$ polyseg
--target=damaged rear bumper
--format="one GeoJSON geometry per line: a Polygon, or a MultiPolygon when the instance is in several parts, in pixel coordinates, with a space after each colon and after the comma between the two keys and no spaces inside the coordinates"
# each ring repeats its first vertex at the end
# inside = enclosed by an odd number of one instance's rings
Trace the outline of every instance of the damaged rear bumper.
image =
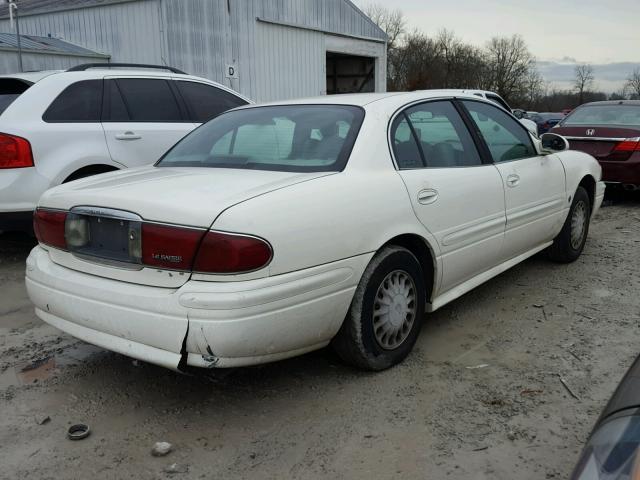
{"type": "Polygon", "coordinates": [[[73,270],[54,263],[46,250],[38,246],[34,248],[27,260],[26,284],[29,295],[36,307],[36,314],[44,321],[78,338],[101,347],[141,360],[173,369],[182,369],[186,366],[203,367],[232,367],[258,364],[290,357],[325,346],[337,332],[348,310],[354,290],[372,255],[364,255],[321,266],[277,276],[253,280],[230,282],[189,281],[178,289],[138,285],[100,277],[73,270]]]}

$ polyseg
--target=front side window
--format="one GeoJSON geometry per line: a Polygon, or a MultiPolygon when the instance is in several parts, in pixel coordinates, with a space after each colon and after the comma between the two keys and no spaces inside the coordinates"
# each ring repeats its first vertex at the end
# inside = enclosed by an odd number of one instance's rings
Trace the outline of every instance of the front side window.
{"type": "Polygon", "coordinates": [[[61,92],[48,108],[42,117],[45,122],[52,123],[85,123],[100,122],[102,104],[103,86],[103,80],[86,80],[73,83],[61,92]]]}
{"type": "Polygon", "coordinates": [[[363,110],[353,106],[329,105],[290,105],[242,109],[226,113],[216,118],[189,134],[164,156],[156,166],[173,167],[180,166],[310,172],[321,171],[341,171],[346,164],[364,116],[363,110]]]}
{"type": "Polygon", "coordinates": [[[203,123],[215,117],[228,110],[247,104],[247,102],[236,96],[228,92],[210,85],[196,82],[182,81],[177,81],[178,88],[189,108],[191,113],[191,120],[198,123],[203,123]]]}
{"type": "Polygon", "coordinates": [[[163,79],[126,78],[116,80],[120,94],[121,93],[125,108],[128,113],[129,121],[134,122],[181,122],[185,121],[182,117],[178,103],[168,81],[163,79]]]}
{"type": "Polygon", "coordinates": [[[435,101],[414,106],[408,109],[401,115],[397,117],[392,128],[392,135],[394,152],[399,168],[417,168],[424,166],[431,168],[459,167],[481,165],[481,159],[473,142],[472,138],[460,116],[453,105],[448,101],[435,101]],[[416,149],[423,158],[414,159],[416,149]]]}
{"type": "Polygon", "coordinates": [[[478,128],[490,151],[494,162],[501,162],[532,157],[537,155],[529,134],[521,124],[498,107],[485,103],[464,100],[464,104],[478,128]]]}

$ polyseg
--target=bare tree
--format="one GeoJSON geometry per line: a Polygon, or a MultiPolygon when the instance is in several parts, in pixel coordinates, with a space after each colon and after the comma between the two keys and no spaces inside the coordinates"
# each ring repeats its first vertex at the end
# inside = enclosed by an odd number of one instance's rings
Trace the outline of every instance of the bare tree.
{"type": "Polygon", "coordinates": [[[634,98],[640,99],[640,67],[631,73],[626,82],[625,87],[625,91],[628,92],[634,98]]]}
{"type": "Polygon", "coordinates": [[[588,64],[580,64],[575,67],[575,78],[574,87],[578,94],[578,98],[579,104],[584,103],[585,92],[589,91],[593,88],[594,82],[594,74],[593,67],[588,64]]]}
{"type": "Polygon", "coordinates": [[[509,102],[513,102],[523,97],[525,92],[524,84],[530,71],[535,68],[535,59],[528,49],[522,37],[518,35],[510,37],[493,37],[486,46],[486,58],[487,66],[485,84],[489,89],[494,90],[509,102]]]}
{"type": "Polygon", "coordinates": [[[397,9],[391,10],[380,4],[370,4],[363,9],[363,12],[387,34],[388,40],[387,47],[390,51],[398,46],[402,37],[406,31],[406,21],[401,10],[397,9]]]}

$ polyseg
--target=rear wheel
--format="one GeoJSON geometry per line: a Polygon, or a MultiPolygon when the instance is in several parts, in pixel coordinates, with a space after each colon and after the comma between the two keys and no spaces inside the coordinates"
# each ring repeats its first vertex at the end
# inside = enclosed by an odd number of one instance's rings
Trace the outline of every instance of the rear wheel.
{"type": "Polygon", "coordinates": [[[412,349],[417,339],[424,316],[426,296],[423,272],[419,262],[409,250],[401,247],[391,246],[384,248],[376,254],[365,271],[356,291],[348,314],[339,332],[333,342],[334,349],[344,361],[354,366],[368,370],[382,370],[390,367],[403,360],[412,349]]]}
{"type": "Polygon", "coordinates": [[[561,231],[554,240],[553,246],[549,247],[548,253],[551,259],[558,262],[567,263],[573,262],[579,257],[583,250],[587,237],[589,228],[591,212],[591,202],[588,194],[583,187],[578,187],[575,194],[569,213],[561,231]]]}

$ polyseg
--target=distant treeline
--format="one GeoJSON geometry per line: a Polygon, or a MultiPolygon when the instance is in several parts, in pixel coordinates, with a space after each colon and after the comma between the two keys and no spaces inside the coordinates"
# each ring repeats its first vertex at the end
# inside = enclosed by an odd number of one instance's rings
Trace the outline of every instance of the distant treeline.
{"type": "Polygon", "coordinates": [[[518,35],[507,37],[493,37],[482,49],[464,42],[451,31],[443,30],[432,37],[418,31],[407,33],[405,29],[405,20],[400,10],[392,11],[377,5],[371,5],[364,11],[388,34],[388,91],[407,91],[425,89],[452,88],[478,89],[495,91],[514,107],[537,111],[557,111],[574,108],[584,102],[638,96],[640,92],[626,91],[611,95],[594,91],[593,69],[588,65],[576,66],[575,86],[573,90],[561,90],[554,88],[544,80],[537,69],[535,57],[531,54],[524,40],[518,35]]]}

